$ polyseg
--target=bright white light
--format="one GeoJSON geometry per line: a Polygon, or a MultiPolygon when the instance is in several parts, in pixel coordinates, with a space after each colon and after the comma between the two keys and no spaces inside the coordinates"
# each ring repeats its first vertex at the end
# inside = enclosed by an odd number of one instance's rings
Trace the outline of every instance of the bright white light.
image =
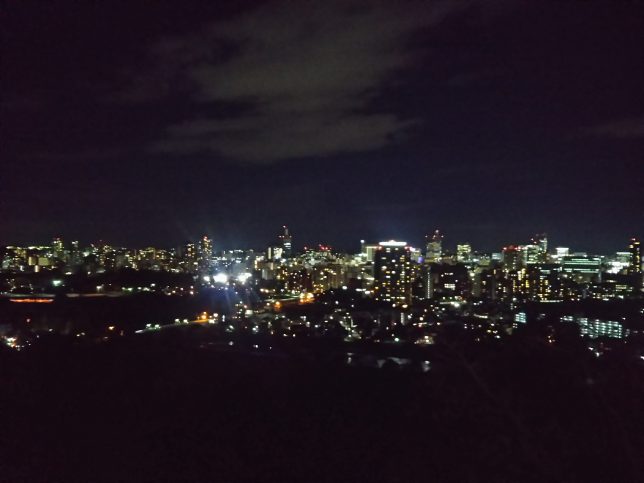
{"type": "Polygon", "coordinates": [[[209,282],[211,281],[211,277],[208,275],[204,275],[203,278],[204,282],[210,283],[209,282]]]}
{"type": "Polygon", "coordinates": [[[213,276],[213,281],[216,283],[224,284],[228,283],[228,276],[224,273],[219,273],[213,276]]]}
{"type": "Polygon", "coordinates": [[[399,247],[406,246],[407,242],[401,241],[390,240],[388,241],[384,241],[379,243],[380,246],[387,247],[399,247]]]}
{"type": "Polygon", "coordinates": [[[53,279],[52,284],[54,287],[58,287],[62,285],[63,283],[63,281],[61,280],[54,280],[53,279]]]}
{"type": "Polygon", "coordinates": [[[241,283],[243,284],[247,282],[252,276],[252,274],[247,272],[243,272],[245,273],[241,273],[237,276],[237,280],[241,283]]]}

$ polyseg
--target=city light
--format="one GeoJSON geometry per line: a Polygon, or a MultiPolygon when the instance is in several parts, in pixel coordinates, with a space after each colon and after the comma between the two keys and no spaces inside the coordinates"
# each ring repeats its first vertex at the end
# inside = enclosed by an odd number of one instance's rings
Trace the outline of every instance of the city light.
{"type": "Polygon", "coordinates": [[[248,272],[242,272],[244,273],[240,273],[237,277],[238,282],[245,284],[252,276],[252,274],[248,272]]]}
{"type": "Polygon", "coordinates": [[[52,303],[55,301],[51,298],[21,298],[23,299],[10,298],[9,301],[13,303],[37,304],[47,304],[52,303]]]}
{"type": "Polygon", "coordinates": [[[385,247],[403,247],[407,245],[407,243],[403,241],[400,241],[391,240],[387,241],[379,242],[379,245],[385,247]]]}
{"type": "Polygon", "coordinates": [[[229,279],[228,275],[224,273],[219,273],[215,275],[212,278],[215,283],[222,284],[227,284],[229,279]]]}

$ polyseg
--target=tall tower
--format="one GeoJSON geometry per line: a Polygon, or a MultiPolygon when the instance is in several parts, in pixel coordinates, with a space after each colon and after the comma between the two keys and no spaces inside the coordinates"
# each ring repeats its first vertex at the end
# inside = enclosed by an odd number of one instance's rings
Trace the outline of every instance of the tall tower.
{"type": "Polygon", "coordinates": [[[82,259],[82,254],[80,250],[79,241],[76,240],[71,242],[70,255],[69,260],[72,265],[78,265],[81,263],[82,259]]]}
{"type": "Polygon", "coordinates": [[[628,269],[628,273],[632,275],[636,275],[641,274],[642,270],[641,247],[640,241],[636,238],[632,238],[629,247],[630,257],[628,269]]]}
{"type": "Polygon", "coordinates": [[[194,243],[189,242],[184,245],[182,249],[182,264],[186,272],[196,272],[198,267],[198,263],[197,248],[194,243]]]}
{"type": "Polygon", "coordinates": [[[198,261],[200,270],[206,270],[210,269],[212,264],[213,246],[212,240],[205,236],[200,240],[199,246],[198,261]]]}
{"type": "Polygon", "coordinates": [[[59,237],[55,237],[52,242],[52,253],[53,257],[61,261],[63,261],[65,257],[64,248],[64,244],[61,238],[59,237]]]}
{"type": "Polygon", "coordinates": [[[411,299],[411,291],[413,278],[410,248],[406,242],[391,241],[380,242],[374,258],[374,285],[375,299],[391,303],[400,306],[410,303],[411,299]]]}
{"type": "Polygon", "coordinates": [[[282,246],[282,252],[284,257],[287,258],[291,257],[292,253],[292,237],[290,234],[287,226],[283,226],[283,234],[279,236],[280,241],[282,246]]]}
{"type": "Polygon", "coordinates": [[[442,246],[443,236],[437,228],[431,237],[427,236],[426,255],[426,261],[431,263],[440,261],[442,254],[442,246]]]}

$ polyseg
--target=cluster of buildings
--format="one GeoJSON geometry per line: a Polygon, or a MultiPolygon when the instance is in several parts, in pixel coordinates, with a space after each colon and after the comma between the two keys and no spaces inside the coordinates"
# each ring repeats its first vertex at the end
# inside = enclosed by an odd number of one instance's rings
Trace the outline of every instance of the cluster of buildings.
{"type": "Polygon", "coordinates": [[[266,288],[279,293],[323,292],[330,289],[347,287],[361,291],[377,300],[402,308],[422,300],[441,300],[447,303],[462,302],[472,299],[481,299],[514,303],[529,301],[552,302],[580,300],[590,298],[603,300],[629,298],[640,294],[642,285],[641,245],[637,239],[631,240],[628,250],[609,256],[592,255],[559,247],[549,252],[547,236],[543,234],[535,236],[529,244],[505,246],[499,253],[485,254],[474,252],[469,244],[459,244],[454,252],[444,251],[442,234],[438,230],[428,237],[424,249],[415,248],[404,241],[389,240],[374,244],[362,242],[360,254],[334,254],[327,246],[312,250],[308,249],[296,256],[277,258],[266,257],[255,264],[260,279],[266,288]]]}
{"type": "Polygon", "coordinates": [[[35,273],[51,271],[63,271],[67,273],[81,271],[96,273],[126,269],[193,273],[191,272],[206,271],[213,266],[213,244],[211,239],[205,236],[196,243],[190,242],[177,249],[166,249],[151,247],[139,249],[112,246],[102,241],[82,248],[76,240],[66,245],[61,238],[54,238],[49,246],[5,246],[0,263],[0,271],[10,273],[35,273]]]}
{"type": "MultiPolygon", "coordinates": [[[[99,243],[84,247],[55,238],[49,246],[9,247],[0,250],[0,291],[3,297],[20,304],[52,302],[63,293],[67,298],[129,295],[144,291],[180,297],[197,295],[201,288],[211,288],[231,305],[213,323],[225,323],[227,330],[249,330],[252,334],[337,336],[341,334],[345,339],[395,343],[405,341],[423,345],[431,344],[444,328],[458,326],[477,340],[498,339],[533,320],[564,327],[575,323],[581,335],[591,340],[633,340],[640,337],[644,349],[644,318],[641,247],[639,240],[632,238],[626,250],[603,256],[573,251],[563,247],[550,248],[545,234],[537,235],[524,245],[508,245],[497,253],[479,253],[466,243],[457,244],[455,250],[445,249],[443,235],[437,230],[428,236],[420,249],[397,239],[371,243],[362,240],[359,253],[341,253],[324,244],[295,251],[292,234],[286,226],[265,250],[238,250],[216,251],[208,236],[174,249],[145,248],[141,249],[121,248],[99,243]],[[137,280],[134,288],[123,283],[133,274],[137,280]]],[[[592,350],[605,350],[593,343],[592,350]]]]}
{"type": "Polygon", "coordinates": [[[528,244],[507,246],[497,253],[478,253],[468,244],[458,244],[455,251],[445,250],[441,233],[437,230],[427,237],[424,248],[416,248],[405,242],[393,240],[371,243],[361,242],[361,251],[356,254],[339,253],[324,245],[294,252],[292,235],[286,226],[266,251],[243,250],[214,251],[212,239],[206,237],[174,249],[147,248],[139,249],[114,247],[102,242],[81,248],[76,240],[66,245],[61,238],[55,238],[49,246],[6,246],[1,254],[0,271],[11,274],[25,274],[51,271],[67,274],[80,272],[97,273],[128,269],[192,274],[198,282],[207,284],[241,278],[252,283],[262,293],[273,297],[323,293],[333,289],[349,288],[394,307],[404,307],[423,300],[436,300],[448,303],[462,303],[473,298],[512,303],[529,301],[550,302],[590,299],[622,299],[640,295],[642,287],[641,245],[638,239],[632,239],[627,250],[608,256],[595,255],[560,247],[550,250],[546,234],[536,235],[528,244]]]}

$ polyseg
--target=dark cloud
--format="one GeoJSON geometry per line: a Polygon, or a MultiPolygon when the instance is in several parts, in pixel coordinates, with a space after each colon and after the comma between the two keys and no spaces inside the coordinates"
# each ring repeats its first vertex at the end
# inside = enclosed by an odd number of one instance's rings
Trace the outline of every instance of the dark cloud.
{"type": "Polygon", "coordinates": [[[394,74],[418,61],[425,51],[411,48],[409,42],[415,33],[437,25],[450,15],[465,8],[470,2],[407,2],[398,6],[391,2],[366,3],[358,2],[298,2],[269,3],[235,18],[213,23],[196,33],[164,39],[153,47],[152,54],[155,60],[154,85],[139,77],[129,90],[117,94],[122,101],[147,100],[154,95],[167,95],[171,78],[174,85],[190,90],[192,103],[213,105],[212,112],[185,119],[167,127],[150,149],[156,152],[186,154],[196,152],[211,152],[233,160],[257,163],[374,150],[389,144],[404,133],[416,120],[401,118],[394,113],[374,111],[373,102],[394,74]],[[216,106],[221,102],[246,106],[243,114],[223,116],[216,106]]]}
{"type": "Polygon", "coordinates": [[[586,131],[591,135],[621,139],[638,138],[644,138],[644,117],[640,117],[638,118],[632,118],[613,121],[595,126],[586,131]]]}

